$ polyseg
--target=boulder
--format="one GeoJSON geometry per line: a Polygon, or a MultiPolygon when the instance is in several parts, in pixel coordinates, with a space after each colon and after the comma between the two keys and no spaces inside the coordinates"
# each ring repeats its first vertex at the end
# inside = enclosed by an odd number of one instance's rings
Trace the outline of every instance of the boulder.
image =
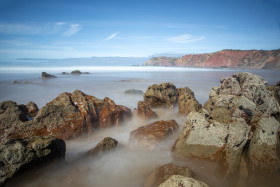
{"type": "Polygon", "coordinates": [[[192,177],[192,173],[191,170],[186,167],[181,167],[171,163],[158,167],[155,171],[150,174],[145,183],[144,187],[157,187],[162,183],[168,179],[173,175],[180,175],[186,177],[192,177]]]}
{"type": "Polygon", "coordinates": [[[178,99],[179,113],[186,114],[188,115],[190,112],[194,111],[198,112],[201,108],[202,107],[195,98],[194,96],[188,95],[180,95],[178,99]]]}
{"type": "Polygon", "coordinates": [[[138,95],[142,95],[145,93],[141,90],[131,89],[128,90],[127,91],[126,89],[125,94],[138,95]]]}
{"type": "Polygon", "coordinates": [[[251,139],[248,151],[248,161],[249,175],[253,175],[256,173],[260,173],[270,175],[279,172],[280,168],[280,150],[279,137],[280,125],[278,121],[273,117],[262,117],[257,123],[253,135],[252,139],[251,139]]]}
{"type": "MultiPolygon", "coordinates": [[[[34,136],[52,135],[59,138],[66,140],[82,135],[87,135],[88,133],[92,133],[94,128],[103,128],[118,125],[126,118],[131,117],[131,110],[126,107],[120,105],[116,105],[113,101],[108,98],[102,100],[85,94],[78,90],[76,90],[72,93],[63,93],[61,94],[45,106],[41,108],[35,118],[31,121],[24,122],[19,120],[15,122],[8,122],[5,126],[1,125],[0,128],[1,133],[0,136],[0,140],[15,138],[20,138],[34,136]]],[[[17,114],[20,115],[19,111],[15,107],[17,114]]],[[[0,114],[0,121],[2,120],[2,116],[0,114]]],[[[9,115],[4,115],[4,117],[9,117],[9,115]]],[[[16,104],[12,105],[16,107],[16,104]]],[[[3,118],[4,121],[7,118],[3,118]]]]}
{"type": "Polygon", "coordinates": [[[143,97],[144,97],[144,101],[149,102],[152,107],[162,107],[173,108],[174,106],[177,102],[178,96],[178,92],[176,88],[176,86],[171,83],[163,83],[158,85],[156,84],[149,86],[143,97]]]}
{"type": "Polygon", "coordinates": [[[186,160],[190,158],[194,158],[206,160],[213,161],[217,163],[217,167],[221,168],[222,172],[228,175],[235,173],[239,171],[241,157],[243,149],[248,139],[248,136],[250,132],[250,127],[246,124],[244,120],[236,120],[229,123],[221,123],[215,120],[211,119],[210,114],[205,110],[203,109],[199,112],[192,112],[187,116],[185,124],[183,129],[175,143],[172,149],[173,155],[174,160],[186,160]]]}
{"type": "Polygon", "coordinates": [[[37,105],[33,102],[29,101],[31,102],[29,102],[25,105],[19,105],[19,106],[24,113],[26,114],[27,118],[32,119],[36,116],[39,110],[37,105]]]}
{"type": "Polygon", "coordinates": [[[44,136],[42,137],[34,137],[22,139],[12,139],[7,141],[0,145],[0,186],[2,186],[6,181],[10,179],[17,174],[23,172],[28,169],[29,170],[33,168],[46,163],[52,161],[59,159],[64,159],[65,155],[66,148],[64,140],[59,139],[49,136],[44,136]]]}
{"type": "Polygon", "coordinates": [[[56,78],[56,76],[55,75],[51,75],[45,72],[42,72],[41,77],[44,78],[56,78]]]}
{"type": "Polygon", "coordinates": [[[75,70],[70,73],[73,75],[78,75],[82,74],[82,72],[78,70],[75,70]]]}
{"type": "Polygon", "coordinates": [[[150,105],[148,102],[143,101],[139,101],[138,103],[137,114],[141,117],[147,120],[148,119],[156,118],[157,116],[157,114],[153,111],[151,110],[150,105]]]}
{"type": "Polygon", "coordinates": [[[203,182],[200,181],[195,179],[179,175],[172,175],[170,178],[158,186],[161,187],[208,187],[208,185],[203,182]]]}
{"type": "Polygon", "coordinates": [[[157,121],[148,125],[140,127],[130,133],[130,142],[131,144],[141,148],[152,150],[154,150],[160,142],[166,139],[168,135],[169,135],[175,130],[179,127],[175,120],[171,120],[165,121],[161,120],[163,121],[157,121]]]}
{"type": "Polygon", "coordinates": [[[112,138],[108,137],[105,138],[100,142],[92,149],[91,148],[88,152],[88,156],[94,157],[92,156],[98,156],[104,154],[104,153],[114,149],[117,147],[118,143],[118,141],[112,138]]]}

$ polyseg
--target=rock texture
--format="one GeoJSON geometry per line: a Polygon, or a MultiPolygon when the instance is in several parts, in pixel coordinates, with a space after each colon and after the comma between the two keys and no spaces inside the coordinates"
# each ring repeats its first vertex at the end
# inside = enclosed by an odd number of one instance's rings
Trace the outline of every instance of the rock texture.
{"type": "Polygon", "coordinates": [[[178,101],[179,113],[188,114],[193,111],[199,111],[201,108],[202,107],[198,102],[195,97],[193,92],[187,87],[183,88],[178,88],[178,95],[179,93],[178,101]]]}
{"type": "Polygon", "coordinates": [[[174,159],[181,160],[192,158],[202,159],[207,160],[214,161],[221,165],[225,171],[228,175],[233,173],[238,172],[242,153],[244,147],[248,139],[248,136],[250,132],[250,127],[242,120],[238,121],[234,121],[231,123],[221,123],[217,121],[210,119],[209,115],[205,109],[200,112],[191,112],[187,117],[185,125],[183,130],[180,134],[178,139],[175,144],[173,148],[173,155],[174,159]]]}
{"type": "Polygon", "coordinates": [[[125,94],[138,95],[142,95],[145,93],[141,90],[131,89],[128,90],[127,91],[126,89],[125,94]]]}
{"type": "Polygon", "coordinates": [[[172,163],[168,163],[170,164],[166,164],[158,168],[153,172],[150,174],[145,183],[144,187],[157,187],[162,183],[168,179],[173,175],[180,175],[186,177],[192,177],[192,173],[191,170],[186,167],[181,167],[176,165],[172,163]]]}
{"type": "Polygon", "coordinates": [[[152,107],[156,107],[161,106],[169,108],[173,108],[174,106],[177,102],[178,96],[178,92],[176,88],[176,86],[171,83],[163,83],[158,85],[156,84],[153,85],[148,87],[148,88],[144,95],[144,101],[149,102],[152,107]]]}
{"type": "Polygon", "coordinates": [[[139,101],[138,103],[137,114],[141,117],[147,120],[148,119],[156,118],[157,116],[157,114],[153,111],[152,110],[149,103],[144,101],[139,101]]]}
{"type": "Polygon", "coordinates": [[[148,125],[140,127],[130,133],[130,143],[140,148],[148,149],[150,150],[154,150],[160,142],[166,139],[168,135],[169,135],[175,130],[179,127],[175,120],[170,120],[168,121],[157,121],[148,125]]]}
{"type": "Polygon", "coordinates": [[[51,75],[45,72],[42,72],[41,77],[44,78],[56,78],[56,76],[55,75],[51,75]]]}
{"type": "Polygon", "coordinates": [[[280,69],[280,49],[276,50],[272,50],[268,51],[260,50],[225,50],[212,53],[203,54],[189,55],[182,56],[181,58],[158,57],[154,57],[145,62],[144,65],[151,66],[169,66],[192,67],[199,67],[222,68],[236,68],[269,69],[280,69]]]}
{"type": "Polygon", "coordinates": [[[33,167],[38,167],[38,166],[57,159],[64,159],[66,148],[64,140],[59,139],[49,136],[43,137],[36,137],[21,139],[12,139],[7,141],[0,145],[0,186],[4,184],[7,180],[11,179],[14,175],[25,171],[23,170],[29,169],[33,167]]]}
{"type": "Polygon", "coordinates": [[[208,187],[208,185],[203,182],[197,180],[192,178],[186,177],[179,175],[172,175],[170,178],[158,186],[161,187],[192,187],[208,187]]]}
{"type": "Polygon", "coordinates": [[[0,128],[0,140],[15,138],[20,138],[34,136],[51,135],[65,140],[73,138],[81,135],[85,135],[92,132],[94,128],[103,128],[118,125],[125,119],[131,116],[131,110],[126,107],[119,105],[115,105],[114,101],[108,98],[104,98],[103,100],[85,94],[78,90],[76,90],[72,93],[63,93],[49,103],[45,106],[41,108],[35,118],[31,121],[26,121],[26,119],[22,118],[22,114],[15,102],[1,103],[2,108],[0,118],[1,125],[0,128]]]}
{"type": "Polygon", "coordinates": [[[108,137],[105,138],[100,142],[92,149],[88,151],[88,155],[92,157],[95,156],[99,156],[105,153],[106,152],[107,152],[116,148],[118,144],[118,141],[112,138],[108,137]]]}

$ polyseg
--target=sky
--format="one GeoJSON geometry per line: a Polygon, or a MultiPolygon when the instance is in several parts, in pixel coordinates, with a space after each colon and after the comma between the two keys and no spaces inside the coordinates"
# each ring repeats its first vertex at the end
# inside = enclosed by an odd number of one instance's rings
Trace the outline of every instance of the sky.
{"type": "Polygon", "coordinates": [[[161,53],[180,54],[208,53],[226,49],[240,49],[244,50],[257,49],[271,50],[280,48],[280,0],[274,0],[159,0],[0,0],[0,62],[5,62],[25,58],[52,59],[74,58],[115,56],[128,57],[145,57],[161,53]]]}

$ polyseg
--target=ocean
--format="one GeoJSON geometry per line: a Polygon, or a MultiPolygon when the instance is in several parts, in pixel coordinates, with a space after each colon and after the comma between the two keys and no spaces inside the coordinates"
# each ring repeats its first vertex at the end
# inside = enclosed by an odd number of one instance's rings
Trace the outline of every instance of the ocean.
{"type": "MultiPolygon", "coordinates": [[[[153,170],[161,165],[172,162],[171,149],[180,131],[183,127],[186,116],[178,115],[178,108],[173,110],[156,109],[159,119],[145,121],[139,118],[135,115],[121,126],[95,131],[90,137],[82,137],[72,140],[66,142],[67,147],[66,160],[69,163],[67,167],[61,166],[62,165],[43,168],[38,172],[32,176],[20,177],[9,185],[12,186],[19,183],[23,186],[99,186],[107,187],[114,186],[143,186],[146,178],[153,170]],[[175,133],[164,142],[158,149],[154,152],[135,149],[129,145],[129,133],[137,128],[148,124],[157,120],[168,120],[175,119],[179,125],[179,131],[175,133]],[[108,136],[114,138],[119,141],[118,149],[99,158],[75,162],[79,156],[95,146],[99,141],[108,136]]],[[[136,89],[145,92],[150,85],[171,82],[178,88],[187,86],[193,91],[199,103],[203,105],[208,99],[210,90],[214,86],[220,85],[220,78],[225,77],[231,77],[234,73],[241,72],[250,72],[262,76],[271,86],[280,80],[280,75],[279,71],[269,70],[249,70],[227,69],[187,68],[163,67],[122,66],[114,67],[104,67],[100,66],[96,67],[89,66],[77,67],[10,67],[0,67],[0,102],[8,100],[12,100],[17,102],[17,104],[26,104],[30,101],[35,102],[40,108],[63,92],[72,92],[77,89],[87,94],[101,99],[108,97],[114,100],[116,104],[127,106],[132,110],[137,107],[137,102],[143,100],[143,95],[130,95],[123,93],[129,89],[136,89]],[[61,74],[61,72],[70,72],[74,70],[79,70],[83,72],[90,72],[90,74],[75,75],[67,74],[61,74]],[[57,76],[57,78],[45,79],[41,79],[41,72],[46,72],[57,76]]],[[[203,180],[211,186],[225,186],[231,182],[218,176],[213,169],[212,163],[190,161],[187,166],[194,171],[197,178],[203,180]]]]}

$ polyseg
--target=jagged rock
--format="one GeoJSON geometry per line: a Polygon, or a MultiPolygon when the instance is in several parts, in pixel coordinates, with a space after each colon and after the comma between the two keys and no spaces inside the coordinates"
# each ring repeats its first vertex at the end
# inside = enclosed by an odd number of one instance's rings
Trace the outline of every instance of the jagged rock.
{"type": "Polygon", "coordinates": [[[144,95],[144,101],[146,101],[150,103],[152,107],[159,106],[161,106],[169,108],[173,108],[177,101],[178,97],[178,92],[176,88],[176,86],[171,83],[163,83],[158,85],[156,84],[148,87],[148,88],[144,95]]]}
{"type": "Polygon", "coordinates": [[[167,138],[167,136],[171,134],[172,132],[178,128],[178,125],[175,120],[171,120],[165,121],[161,120],[163,121],[157,121],[148,125],[140,127],[130,133],[130,143],[138,147],[151,150],[154,150],[161,141],[167,138]]]}
{"type": "Polygon", "coordinates": [[[264,174],[271,175],[271,174],[279,172],[280,164],[280,151],[279,136],[280,126],[279,122],[274,119],[274,117],[263,117],[257,122],[254,133],[249,146],[248,153],[249,175],[253,175],[258,172],[264,174]]]}
{"type": "Polygon", "coordinates": [[[143,95],[145,93],[141,90],[131,89],[127,90],[126,89],[125,94],[139,95],[143,95]]]}
{"type": "Polygon", "coordinates": [[[39,110],[37,105],[33,102],[29,101],[31,102],[29,102],[25,105],[19,105],[20,109],[26,114],[27,118],[33,118],[37,115],[38,111],[39,110]]]}
{"type": "Polygon", "coordinates": [[[168,179],[173,175],[180,175],[186,177],[192,177],[192,173],[191,170],[186,167],[181,167],[171,163],[158,167],[155,171],[150,174],[145,183],[144,187],[157,187],[162,183],[168,179]]]}
{"type": "Polygon", "coordinates": [[[148,102],[143,101],[139,101],[138,104],[137,114],[141,117],[145,119],[149,119],[156,118],[157,116],[157,114],[153,111],[151,110],[150,105],[148,102]]]}
{"type": "Polygon", "coordinates": [[[51,75],[45,72],[42,72],[41,77],[44,78],[56,78],[56,76],[55,75],[51,75]]]}
{"type": "Polygon", "coordinates": [[[209,113],[203,109],[199,112],[191,112],[187,117],[185,125],[183,129],[175,143],[172,150],[174,159],[180,160],[184,160],[190,158],[195,158],[208,160],[217,162],[218,166],[224,171],[226,175],[230,175],[239,171],[241,156],[244,147],[248,139],[248,136],[250,132],[250,127],[246,124],[244,120],[236,120],[229,123],[221,123],[217,121],[211,119],[209,113]]]}
{"type": "Polygon", "coordinates": [[[91,148],[88,152],[88,155],[92,157],[93,156],[97,156],[101,155],[106,152],[116,148],[118,143],[118,141],[112,138],[108,137],[105,138],[100,142],[92,149],[91,148]]]}
{"type": "Polygon", "coordinates": [[[0,145],[0,186],[4,184],[7,180],[11,179],[14,175],[25,171],[26,169],[30,170],[33,167],[38,167],[38,166],[57,159],[64,159],[65,155],[66,148],[64,140],[59,139],[49,136],[44,137],[36,137],[21,139],[12,139],[7,141],[0,145]]]}
{"type": "Polygon", "coordinates": [[[208,187],[208,185],[203,182],[200,181],[192,178],[186,177],[179,175],[172,175],[170,178],[158,186],[161,187],[193,187],[208,187]]]}
{"type": "MultiPolygon", "coordinates": [[[[31,136],[53,135],[54,136],[65,140],[73,138],[93,132],[93,128],[100,128],[113,126],[121,124],[119,123],[126,118],[131,116],[131,110],[121,105],[117,105],[107,97],[103,100],[85,94],[78,90],[76,90],[72,93],[63,93],[49,103],[45,106],[41,108],[35,118],[31,121],[24,122],[18,121],[15,123],[7,123],[10,127],[5,129],[1,124],[0,129],[1,133],[0,136],[0,140],[2,140],[13,138],[21,138],[31,136]]],[[[0,116],[0,122],[1,120],[1,114],[0,116]]]]}

